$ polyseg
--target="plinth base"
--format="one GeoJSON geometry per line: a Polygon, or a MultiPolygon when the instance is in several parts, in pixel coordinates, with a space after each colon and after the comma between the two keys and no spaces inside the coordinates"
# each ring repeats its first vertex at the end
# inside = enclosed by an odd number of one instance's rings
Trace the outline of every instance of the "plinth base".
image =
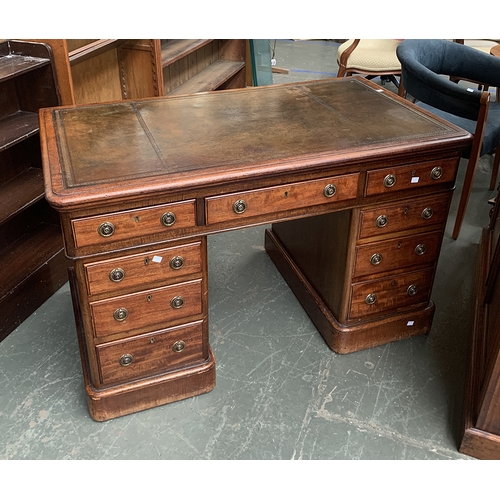
{"type": "Polygon", "coordinates": [[[89,412],[92,418],[97,421],[104,421],[209,392],[215,387],[216,372],[215,367],[215,358],[209,346],[209,358],[203,363],[166,373],[115,386],[97,390],[91,383],[84,333],[79,304],[76,281],[73,268],[69,268],[69,278],[71,289],[82,368],[89,412]]]}
{"type": "Polygon", "coordinates": [[[346,354],[407,338],[428,333],[431,328],[435,307],[431,301],[423,308],[389,315],[382,318],[345,325],[339,323],[327,306],[297,266],[271,230],[266,230],[265,241],[265,247],[268,254],[330,348],[338,354],[346,354]]]}

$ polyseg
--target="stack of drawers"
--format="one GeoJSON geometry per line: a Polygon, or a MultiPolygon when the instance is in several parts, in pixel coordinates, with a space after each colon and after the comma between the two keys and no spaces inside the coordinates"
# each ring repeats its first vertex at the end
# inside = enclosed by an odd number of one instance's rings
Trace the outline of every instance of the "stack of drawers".
{"type": "MultiPolygon", "coordinates": [[[[74,286],[78,288],[78,314],[82,324],[81,341],[84,345],[88,380],[94,400],[99,400],[102,394],[130,392],[145,385],[166,384],[175,385],[175,380],[184,377],[192,371],[204,371],[213,361],[208,339],[208,326],[206,236],[187,239],[177,242],[137,245],[137,239],[149,234],[151,239],[159,241],[167,239],[174,231],[194,225],[194,202],[153,206],[148,209],[130,210],[89,217],[73,218],[71,222],[76,251],[92,254],[75,260],[74,269],[75,278],[74,286]],[[103,240],[108,245],[117,245],[121,248],[114,253],[92,253],[103,240]]],[[[137,395],[139,408],[127,401],[123,409],[113,407],[110,411],[115,415],[130,413],[130,405],[135,410],[140,409],[142,397],[137,395]]],[[[93,416],[96,420],[107,419],[105,408],[101,419],[101,403],[93,416]]],[[[214,376],[209,385],[213,387],[215,381],[214,376]]]]}
{"type": "Polygon", "coordinates": [[[450,194],[445,193],[437,195],[398,202],[370,209],[359,211],[360,220],[358,237],[355,249],[355,257],[351,287],[351,297],[349,310],[346,320],[355,320],[369,316],[383,315],[396,309],[425,304],[429,303],[433,276],[440,249],[443,231],[447,216],[450,194]]]}
{"type": "Polygon", "coordinates": [[[452,194],[451,188],[458,166],[457,158],[447,158],[382,168],[368,169],[361,188],[363,196],[358,207],[307,219],[276,223],[266,233],[266,250],[331,348],[337,353],[347,353],[428,332],[432,323],[434,307],[430,297],[452,194]]]}

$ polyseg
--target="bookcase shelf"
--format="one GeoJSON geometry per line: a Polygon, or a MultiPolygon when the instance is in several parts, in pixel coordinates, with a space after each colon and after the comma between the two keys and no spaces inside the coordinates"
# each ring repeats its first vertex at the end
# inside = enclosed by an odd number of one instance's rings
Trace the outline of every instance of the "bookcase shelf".
{"type": "Polygon", "coordinates": [[[39,306],[67,281],[68,262],[64,253],[59,218],[45,200],[39,134],[38,110],[42,107],[57,106],[60,102],[52,61],[52,53],[48,45],[31,41],[5,40],[0,43],[0,341],[6,337],[39,306]]]}
{"type": "Polygon", "coordinates": [[[163,88],[164,95],[172,95],[211,91],[228,88],[241,88],[247,85],[246,67],[247,63],[247,47],[246,40],[240,39],[226,39],[222,40],[210,39],[199,39],[195,40],[160,40],[162,66],[163,88]]]}

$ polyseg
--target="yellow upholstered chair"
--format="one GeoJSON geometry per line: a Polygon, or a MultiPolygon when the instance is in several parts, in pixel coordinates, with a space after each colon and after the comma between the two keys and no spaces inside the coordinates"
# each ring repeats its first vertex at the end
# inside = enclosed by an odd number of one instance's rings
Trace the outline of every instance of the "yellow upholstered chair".
{"type": "Polygon", "coordinates": [[[350,76],[354,74],[360,74],[370,78],[377,76],[385,77],[390,80],[398,87],[399,83],[396,77],[401,75],[401,66],[396,54],[396,50],[400,40],[388,39],[350,39],[339,46],[337,54],[337,61],[339,66],[338,77],[350,76]]]}

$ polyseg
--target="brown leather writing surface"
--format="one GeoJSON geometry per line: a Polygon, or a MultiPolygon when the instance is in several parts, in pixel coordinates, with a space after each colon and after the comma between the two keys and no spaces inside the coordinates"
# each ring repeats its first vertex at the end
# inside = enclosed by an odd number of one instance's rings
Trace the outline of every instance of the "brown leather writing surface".
{"type": "Polygon", "coordinates": [[[388,147],[405,147],[419,138],[423,141],[456,134],[456,130],[417,111],[388,93],[380,92],[359,79],[343,79],[220,93],[209,93],[173,98],[150,99],[53,110],[64,188],[75,188],[148,177],[168,183],[179,175],[191,174],[190,179],[211,172],[228,174],[228,169],[240,170],[248,166],[271,164],[295,159],[334,158],[368,148],[374,151],[388,147]]]}

